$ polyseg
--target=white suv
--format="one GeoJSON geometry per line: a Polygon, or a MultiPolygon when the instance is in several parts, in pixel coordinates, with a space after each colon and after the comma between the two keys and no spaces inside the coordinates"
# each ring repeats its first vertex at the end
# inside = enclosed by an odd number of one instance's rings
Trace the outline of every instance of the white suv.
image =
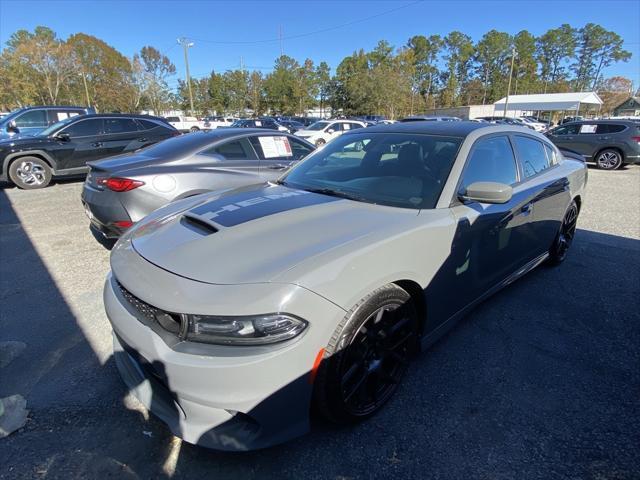
{"type": "Polygon", "coordinates": [[[304,129],[296,131],[295,135],[300,137],[319,147],[327,143],[334,138],[339,136],[346,131],[366,127],[366,123],[352,120],[323,120],[315,123],[304,129]]]}

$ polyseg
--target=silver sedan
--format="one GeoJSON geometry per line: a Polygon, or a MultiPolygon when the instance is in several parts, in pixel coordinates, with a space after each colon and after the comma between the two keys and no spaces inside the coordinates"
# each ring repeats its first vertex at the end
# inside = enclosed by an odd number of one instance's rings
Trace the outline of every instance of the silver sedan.
{"type": "Polygon", "coordinates": [[[90,163],[90,169],[83,188],[82,200],[93,231],[97,239],[114,239],[154,210],[170,202],[214,190],[225,190],[276,179],[287,169],[314,150],[314,146],[306,141],[286,133],[261,129],[242,129],[228,128],[200,134],[176,137],[130,154],[90,163]]]}

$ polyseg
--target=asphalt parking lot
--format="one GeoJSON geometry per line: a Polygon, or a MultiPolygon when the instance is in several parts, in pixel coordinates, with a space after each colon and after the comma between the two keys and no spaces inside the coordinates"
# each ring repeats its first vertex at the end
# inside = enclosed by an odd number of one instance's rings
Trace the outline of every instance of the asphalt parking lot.
{"type": "Polygon", "coordinates": [[[0,188],[0,341],[18,341],[27,345],[14,360],[0,368],[0,397],[20,393],[26,400],[30,413],[25,426],[0,442],[0,478],[280,478],[350,478],[640,479],[640,165],[611,173],[590,169],[588,196],[579,220],[577,237],[567,260],[560,268],[541,267],[480,306],[435,346],[416,360],[406,382],[380,415],[354,428],[338,428],[316,421],[312,433],[296,441],[262,451],[239,454],[219,453],[182,443],[126,393],[112,359],[110,329],[102,307],[102,285],[109,267],[109,253],[92,238],[80,201],[81,181],[67,181],[37,192],[0,188]]]}

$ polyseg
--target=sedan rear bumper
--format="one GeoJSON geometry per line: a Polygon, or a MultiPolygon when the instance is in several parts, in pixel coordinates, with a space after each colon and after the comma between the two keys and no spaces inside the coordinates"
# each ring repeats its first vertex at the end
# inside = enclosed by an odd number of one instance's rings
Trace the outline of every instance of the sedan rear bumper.
{"type": "Polygon", "coordinates": [[[92,228],[106,238],[111,239],[116,239],[126,231],[128,227],[119,226],[116,222],[130,222],[131,218],[117,196],[116,192],[102,190],[98,190],[89,185],[85,182],[82,193],[81,198],[85,211],[91,223],[92,228]]]}

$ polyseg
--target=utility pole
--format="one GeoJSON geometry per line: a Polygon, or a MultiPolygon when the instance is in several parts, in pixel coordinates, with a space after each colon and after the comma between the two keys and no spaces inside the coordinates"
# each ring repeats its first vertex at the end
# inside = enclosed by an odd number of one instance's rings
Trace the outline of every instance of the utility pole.
{"type": "Polygon", "coordinates": [[[84,70],[83,70],[81,74],[81,75],[83,79],[84,86],[86,97],[87,107],[91,108],[91,105],[86,77],[84,70]]]}
{"type": "Polygon", "coordinates": [[[515,45],[512,49],[511,63],[508,84],[508,89],[506,98],[505,103],[503,118],[506,117],[508,104],[509,102],[509,98],[511,86],[512,74],[513,74],[514,62],[516,54],[515,45]]]}
{"type": "Polygon", "coordinates": [[[194,108],[192,90],[190,78],[188,58],[188,48],[193,47],[195,43],[189,42],[187,38],[182,37],[177,39],[177,43],[183,46],[184,51],[186,74],[186,80],[188,88],[190,103],[190,112],[193,117],[194,114],[194,108]]]}

